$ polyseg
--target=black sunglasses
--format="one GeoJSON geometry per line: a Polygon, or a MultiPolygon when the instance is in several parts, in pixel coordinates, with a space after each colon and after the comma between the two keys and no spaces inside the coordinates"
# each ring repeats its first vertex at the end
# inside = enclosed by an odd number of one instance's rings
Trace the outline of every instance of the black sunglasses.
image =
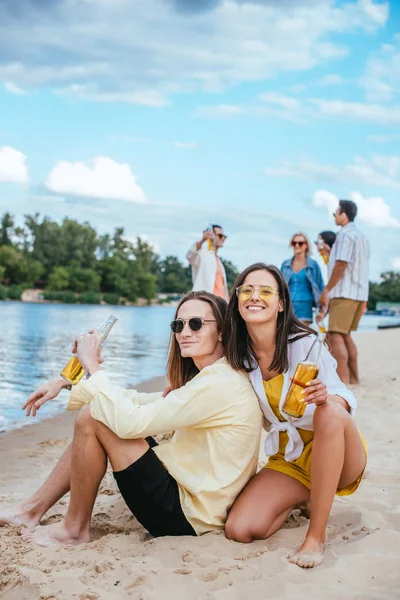
{"type": "Polygon", "coordinates": [[[301,247],[305,244],[307,243],[304,241],[292,241],[291,244],[293,247],[297,246],[301,247]]]}
{"type": "Polygon", "coordinates": [[[222,240],[223,239],[227,239],[227,236],[225,234],[217,233],[219,234],[215,234],[215,236],[222,240]]]}
{"type": "Polygon", "coordinates": [[[193,317],[187,320],[178,318],[173,320],[170,324],[171,331],[175,334],[181,333],[186,323],[188,323],[191,330],[194,331],[199,331],[205,323],[217,322],[214,320],[207,320],[200,317],[193,317]]]}

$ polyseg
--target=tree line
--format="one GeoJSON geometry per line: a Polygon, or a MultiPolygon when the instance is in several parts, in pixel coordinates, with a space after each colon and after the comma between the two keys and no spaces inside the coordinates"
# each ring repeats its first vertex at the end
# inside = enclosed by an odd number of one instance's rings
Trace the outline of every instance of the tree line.
{"type": "MultiPolygon", "coordinates": [[[[171,294],[182,294],[190,290],[192,283],[190,266],[182,264],[176,256],[160,257],[149,243],[138,236],[133,244],[125,237],[123,227],[115,228],[113,234],[99,235],[89,223],[81,223],[65,217],[61,224],[46,217],[40,218],[39,214],[25,216],[24,227],[15,226],[14,217],[6,211],[0,221],[0,299],[8,298],[19,299],[24,288],[41,287],[47,299],[73,302],[79,299],[85,302],[99,302],[101,293],[105,300],[112,304],[118,303],[121,297],[133,303],[140,297],[150,301],[160,293],[171,294]]],[[[378,301],[400,302],[400,273],[392,271],[382,274],[380,283],[370,282],[369,309],[375,309],[378,301]]],[[[239,271],[229,260],[221,259],[225,266],[229,289],[233,286],[239,271]]]]}
{"type": "MultiPolygon", "coordinates": [[[[81,223],[65,217],[61,224],[47,217],[41,218],[39,214],[26,215],[23,228],[16,226],[14,217],[6,211],[0,219],[0,280],[2,284],[0,291],[0,299],[7,297],[17,299],[24,288],[43,287],[45,296],[51,300],[57,299],[73,302],[79,293],[84,301],[98,301],[100,293],[111,303],[118,303],[119,297],[134,302],[140,297],[150,301],[159,293],[172,294],[182,294],[190,290],[192,283],[190,266],[182,264],[176,256],[160,257],[148,242],[137,236],[134,243],[126,238],[123,227],[116,227],[113,234],[99,235],[89,223],[81,223]]],[[[238,272],[235,266],[229,261],[223,260],[227,275],[228,285],[232,286],[238,272]]]]}

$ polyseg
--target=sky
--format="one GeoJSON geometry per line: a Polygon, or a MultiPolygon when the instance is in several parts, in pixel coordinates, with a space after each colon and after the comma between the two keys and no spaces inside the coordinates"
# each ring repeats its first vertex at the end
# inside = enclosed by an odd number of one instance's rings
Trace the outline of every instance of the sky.
{"type": "Polygon", "coordinates": [[[228,237],[221,254],[241,269],[256,261],[279,264],[292,253],[288,246],[292,233],[304,230],[314,241],[319,231],[336,228],[332,215],[339,198],[353,199],[358,205],[357,225],[371,242],[371,279],[378,280],[381,272],[400,268],[400,2],[375,0],[279,0],[15,0],[0,3],[0,212],[10,211],[21,225],[25,214],[39,213],[59,221],[66,217],[89,222],[101,235],[123,226],[127,237],[144,236],[161,256],[176,255],[185,263],[185,253],[210,222],[222,225],[228,237]]]}

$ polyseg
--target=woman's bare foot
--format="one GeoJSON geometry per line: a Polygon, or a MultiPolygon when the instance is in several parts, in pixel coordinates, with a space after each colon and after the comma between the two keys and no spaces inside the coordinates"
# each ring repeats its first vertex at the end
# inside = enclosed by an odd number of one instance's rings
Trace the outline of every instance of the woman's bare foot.
{"type": "Polygon", "coordinates": [[[89,532],[82,532],[77,535],[72,534],[72,532],[68,530],[63,521],[58,523],[46,526],[38,526],[33,529],[24,529],[21,534],[24,541],[34,543],[40,546],[63,546],[76,545],[91,542],[91,536],[89,532]]]}
{"type": "Polygon", "coordinates": [[[317,566],[321,564],[323,560],[324,554],[324,544],[318,540],[310,537],[307,537],[300,549],[296,552],[289,558],[289,562],[297,565],[303,568],[312,568],[317,566]]]}
{"type": "Polygon", "coordinates": [[[38,525],[40,521],[41,515],[40,516],[32,511],[22,504],[12,507],[8,509],[0,510],[0,527],[7,525],[13,525],[18,526],[23,525],[28,528],[32,528],[38,525]]]}

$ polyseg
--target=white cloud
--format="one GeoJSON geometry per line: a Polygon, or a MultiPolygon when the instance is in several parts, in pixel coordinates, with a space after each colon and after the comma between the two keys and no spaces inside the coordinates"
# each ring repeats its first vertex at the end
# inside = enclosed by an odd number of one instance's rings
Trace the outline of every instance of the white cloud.
{"type": "MultiPolygon", "coordinates": [[[[391,207],[386,203],[382,197],[374,197],[366,198],[357,192],[351,192],[348,197],[356,203],[358,208],[358,220],[374,227],[383,228],[400,228],[400,221],[391,215],[391,207]]],[[[314,206],[327,208],[328,214],[331,215],[332,211],[335,211],[338,205],[339,198],[331,192],[324,190],[318,190],[313,194],[312,201],[314,206]]]]}
{"type": "Polygon", "coordinates": [[[0,182],[7,182],[19,184],[27,184],[29,180],[28,169],[26,162],[27,158],[25,154],[11,147],[5,146],[0,147],[0,182]]]}
{"type": "Polygon", "coordinates": [[[113,92],[108,92],[97,88],[97,86],[87,85],[72,84],[68,87],[57,88],[56,93],[63,96],[98,102],[120,102],[142,106],[147,106],[155,108],[161,108],[166,106],[170,103],[166,96],[155,90],[144,90],[128,92],[123,91],[113,92]]]}
{"type": "Polygon", "coordinates": [[[10,11],[5,3],[0,3],[0,33],[4,58],[0,70],[0,79],[11,82],[20,89],[48,87],[75,97],[107,102],[120,101],[157,107],[166,105],[170,96],[178,92],[219,91],[245,81],[261,81],[281,73],[307,70],[349,53],[351,48],[336,42],[338,34],[350,34],[382,28],[387,20],[387,3],[370,0],[354,0],[341,4],[328,0],[316,2],[249,2],[226,0],[215,2],[215,9],[191,15],[173,9],[171,1],[147,0],[143,2],[113,2],[106,0],[86,2],[74,0],[53,3],[50,11],[47,3],[18,0],[19,11],[10,11]]]}
{"type": "Polygon", "coordinates": [[[173,144],[174,147],[180,149],[193,149],[197,147],[197,143],[195,142],[186,142],[177,141],[173,142],[173,144]]]}
{"type": "Polygon", "coordinates": [[[5,88],[7,92],[17,95],[26,95],[27,93],[26,91],[22,89],[11,81],[6,81],[5,84],[5,88]]]}
{"type": "Polygon", "coordinates": [[[319,164],[307,159],[301,160],[298,164],[294,164],[286,162],[277,167],[266,168],[265,173],[270,176],[281,177],[291,177],[309,180],[346,182],[371,186],[384,187],[400,190],[400,157],[394,156],[385,156],[374,154],[369,160],[362,157],[355,157],[352,164],[343,166],[327,165],[319,164]]]}
{"type": "Polygon", "coordinates": [[[325,86],[331,86],[344,85],[348,81],[341,76],[336,74],[327,74],[317,81],[317,84],[324,87],[325,86]]]}
{"type": "Polygon", "coordinates": [[[259,95],[255,102],[241,105],[231,105],[201,106],[196,109],[197,116],[220,118],[233,117],[243,114],[262,116],[298,121],[318,118],[322,119],[333,118],[349,121],[356,121],[386,125],[400,125],[400,105],[389,106],[378,104],[345,101],[338,99],[329,100],[317,98],[302,100],[277,92],[268,92],[259,95]]]}
{"type": "Polygon", "coordinates": [[[400,133],[397,134],[377,135],[371,135],[367,136],[368,141],[374,142],[377,143],[389,143],[395,141],[400,140],[400,133]]]}
{"type": "Polygon", "coordinates": [[[225,104],[221,104],[213,106],[201,106],[197,107],[195,111],[195,115],[200,117],[221,118],[236,116],[245,114],[247,111],[244,106],[225,104]]]}
{"type": "Polygon", "coordinates": [[[114,199],[135,203],[145,203],[147,200],[142,188],[138,185],[129,165],[125,163],[118,163],[109,157],[96,157],[87,163],[83,162],[72,163],[65,161],[58,161],[49,174],[45,186],[52,192],[63,194],[86,197],[114,199]]]}
{"type": "Polygon", "coordinates": [[[388,102],[392,100],[399,94],[400,68],[400,36],[396,35],[392,44],[383,44],[378,52],[374,54],[368,59],[363,77],[359,81],[359,85],[365,90],[366,100],[374,102],[388,102]]]}
{"type": "Polygon", "coordinates": [[[400,105],[394,106],[383,106],[379,104],[374,104],[358,102],[350,102],[339,100],[332,100],[314,99],[310,102],[315,106],[317,115],[323,117],[336,117],[345,120],[359,121],[382,124],[383,125],[400,124],[400,105]]]}
{"type": "Polygon", "coordinates": [[[400,257],[398,257],[393,259],[393,266],[395,269],[400,271],[400,257]]]}

